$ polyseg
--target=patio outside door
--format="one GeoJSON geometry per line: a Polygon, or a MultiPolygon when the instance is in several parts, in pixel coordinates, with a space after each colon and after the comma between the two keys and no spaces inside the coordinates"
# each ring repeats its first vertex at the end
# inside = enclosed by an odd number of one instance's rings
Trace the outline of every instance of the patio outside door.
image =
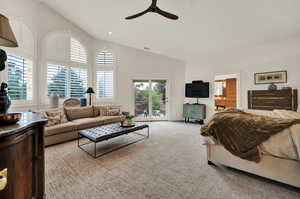
{"type": "Polygon", "coordinates": [[[134,99],[135,115],[138,121],[139,120],[166,120],[168,119],[167,102],[168,104],[167,80],[135,80],[133,81],[134,87],[134,99]]]}

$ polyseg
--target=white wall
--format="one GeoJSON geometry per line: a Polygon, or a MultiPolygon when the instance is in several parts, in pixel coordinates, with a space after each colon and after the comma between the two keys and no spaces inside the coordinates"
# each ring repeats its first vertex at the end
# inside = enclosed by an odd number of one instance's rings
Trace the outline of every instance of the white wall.
{"type": "Polygon", "coordinates": [[[168,80],[170,88],[170,101],[169,99],[170,106],[169,111],[170,115],[169,120],[182,120],[182,106],[184,99],[184,75],[185,73],[184,62],[156,54],[145,51],[143,51],[109,42],[99,41],[94,44],[94,52],[104,49],[112,51],[117,56],[116,59],[117,82],[114,102],[122,105],[124,109],[133,112],[134,110],[134,93],[132,81],[135,79],[164,79],[168,80]]]}
{"type": "Polygon", "coordinates": [[[49,34],[57,32],[65,32],[73,36],[85,45],[88,52],[89,64],[89,86],[95,86],[94,75],[95,67],[95,56],[97,50],[106,49],[111,49],[117,58],[116,69],[116,89],[114,102],[122,105],[124,110],[133,111],[133,91],[131,81],[135,78],[159,78],[168,79],[170,84],[170,120],[181,120],[182,106],[184,99],[184,80],[185,73],[184,62],[156,54],[131,48],[106,41],[97,40],[42,3],[35,0],[0,0],[0,12],[10,18],[17,18],[26,24],[32,32],[34,36],[35,50],[33,61],[36,68],[35,73],[34,85],[35,85],[34,104],[27,104],[20,106],[14,105],[9,111],[26,111],[30,108],[35,109],[43,108],[47,107],[46,92],[46,65],[47,61],[46,40],[49,34]]]}
{"type": "MultiPolygon", "coordinates": [[[[288,74],[288,85],[294,88],[300,89],[300,37],[295,37],[286,40],[263,44],[252,48],[242,48],[234,50],[221,54],[202,57],[200,55],[198,60],[193,60],[186,63],[186,82],[189,82],[193,80],[202,80],[211,82],[210,99],[202,99],[201,102],[207,104],[208,112],[208,116],[213,115],[213,83],[215,75],[240,74],[241,83],[241,107],[247,108],[247,91],[255,89],[260,90],[267,89],[267,85],[254,85],[254,73],[259,72],[263,72],[283,70],[287,70],[288,74]]],[[[186,99],[186,101],[193,101],[193,99],[186,99]]]]}

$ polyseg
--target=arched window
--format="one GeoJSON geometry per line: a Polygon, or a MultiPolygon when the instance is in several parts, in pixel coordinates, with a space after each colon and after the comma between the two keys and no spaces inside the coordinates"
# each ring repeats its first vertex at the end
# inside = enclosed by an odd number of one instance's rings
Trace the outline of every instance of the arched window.
{"type": "Polygon", "coordinates": [[[64,99],[70,97],[79,98],[85,96],[85,92],[87,88],[88,75],[88,71],[87,64],[88,63],[87,54],[85,47],[79,41],[72,37],[70,37],[68,33],[58,32],[60,33],[55,33],[48,38],[47,51],[47,57],[48,61],[47,66],[47,86],[48,90],[47,95],[51,96],[54,92],[59,94],[60,98],[64,99]]]}
{"type": "Polygon", "coordinates": [[[77,40],[71,37],[70,44],[70,59],[71,61],[80,63],[85,64],[87,63],[87,54],[85,49],[83,45],[77,40]]]}
{"type": "Polygon", "coordinates": [[[99,52],[97,55],[96,64],[100,66],[103,65],[113,65],[114,61],[114,58],[112,53],[107,51],[101,51],[103,52],[99,52]]]}
{"type": "Polygon", "coordinates": [[[113,53],[105,50],[98,53],[96,57],[96,97],[99,99],[112,99],[114,96],[114,81],[115,71],[114,58],[113,53]]]}

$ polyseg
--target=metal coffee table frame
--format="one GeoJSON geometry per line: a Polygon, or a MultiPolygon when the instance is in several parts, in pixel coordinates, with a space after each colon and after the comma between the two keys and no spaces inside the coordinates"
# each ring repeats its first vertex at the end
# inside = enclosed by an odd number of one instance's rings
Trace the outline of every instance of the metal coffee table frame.
{"type": "Polygon", "coordinates": [[[97,139],[92,139],[81,133],[81,131],[78,132],[77,142],[77,146],[89,155],[93,157],[93,158],[97,158],[120,149],[136,143],[143,140],[148,139],[150,136],[150,132],[149,125],[143,125],[141,126],[136,127],[138,128],[132,127],[134,128],[129,128],[121,127],[125,129],[124,130],[120,132],[111,134],[107,137],[102,137],[104,138],[99,137],[97,141],[97,139]],[[97,154],[97,143],[110,140],[124,135],[129,135],[127,134],[132,133],[142,137],[142,138],[137,139],[132,142],[127,143],[118,147],[112,149],[103,153],[97,154]],[[91,153],[89,152],[81,146],[87,145],[92,143],[94,143],[94,153],[91,153]],[[144,129],[147,128],[147,135],[142,134],[136,132],[144,129]],[[80,143],[80,139],[83,138],[90,140],[89,141],[89,142],[81,144],[80,143]]]}

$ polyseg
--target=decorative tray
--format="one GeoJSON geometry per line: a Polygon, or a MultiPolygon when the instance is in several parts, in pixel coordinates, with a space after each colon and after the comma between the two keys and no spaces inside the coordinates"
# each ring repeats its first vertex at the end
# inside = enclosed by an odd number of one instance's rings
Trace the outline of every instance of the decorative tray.
{"type": "Polygon", "coordinates": [[[22,115],[21,113],[6,113],[4,114],[0,113],[0,125],[8,125],[17,123],[20,119],[21,119],[22,115]]]}

